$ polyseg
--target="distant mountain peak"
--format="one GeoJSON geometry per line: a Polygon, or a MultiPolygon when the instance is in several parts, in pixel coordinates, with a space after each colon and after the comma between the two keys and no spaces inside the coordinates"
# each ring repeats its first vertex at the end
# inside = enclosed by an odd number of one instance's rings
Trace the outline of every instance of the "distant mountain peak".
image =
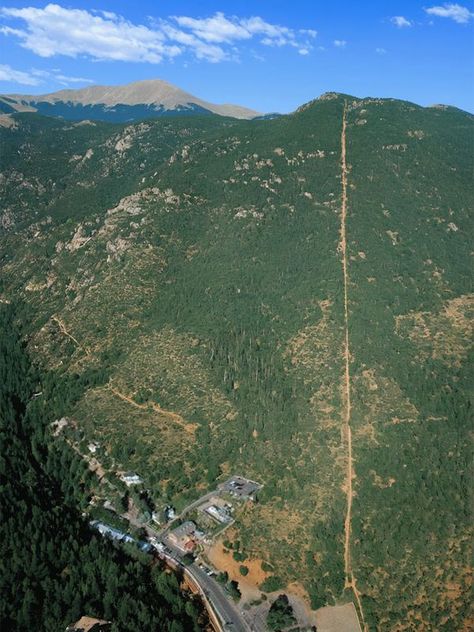
{"type": "Polygon", "coordinates": [[[214,104],[201,99],[164,80],[153,79],[138,81],[124,85],[112,86],[94,85],[79,89],[67,89],[41,95],[24,95],[18,94],[0,95],[0,111],[7,113],[29,109],[40,113],[76,119],[84,112],[83,118],[88,118],[91,113],[93,118],[105,120],[125,121],[140,118],[163,116],[177,114],[210,113],[242,119],[251,119],[262,114],[240,105],[228,104],[214,104]]]}

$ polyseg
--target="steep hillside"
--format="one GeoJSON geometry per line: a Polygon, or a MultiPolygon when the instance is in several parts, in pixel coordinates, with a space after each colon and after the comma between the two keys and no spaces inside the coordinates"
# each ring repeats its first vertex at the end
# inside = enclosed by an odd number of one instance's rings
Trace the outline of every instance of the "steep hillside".
{"type": "Polygon", "coordinates": [[[37,384],[35,372],[30,370],[28,358],[13,322],[13,309],[4,303],[0,307],[0,325],[2,333],[0,340],[0,464],[1,478],[0,513],[0,551],[2,559],[0,574],[0,625],[2,630],[24,631],[34,629],[50,632],[62,630],[86,613],[111,620],[111,632],[142,632],[146,630],[161,630],[169,632],[196,632],[209,628],[201,602],[179,585],[179,580],[159,564],[153,563],[134,546],[119,548],[92,531],[80,513],[80,508],[87,508],[87,498],[84,493],[94,478],[84,461],[48,433],[48,425],[61,408],[52,407],[50,397],[46,408],[31,392],[37,384]]]}
{"type": "Polygon", "coordinates": [[[473,116],[452,108],[421,108],[410,103],[328,94],[288,116],[262,121],[231,121],[217,117],[149,121],[133,125],[67,124],[27,113],[15,115],[16,126],[0,128],[1,164],[3,299],[21,303],[23,331],[31,354],[49,380],[62,381],[100,369],[103,379],[94,381],[68,413],[91,439],[104,446],[104,464],[139,471],[159,504],[183,505],[232,471],[265,483],[257,504],[239,514],[233,536],[250,559],[266,562],[282,583],[307,593],[313,607],[354,599],[363,623],[371,630],[468,630],[470,513],[468,488],[470,463],[468,391],[472,301],[469,265],[473,116]]]}

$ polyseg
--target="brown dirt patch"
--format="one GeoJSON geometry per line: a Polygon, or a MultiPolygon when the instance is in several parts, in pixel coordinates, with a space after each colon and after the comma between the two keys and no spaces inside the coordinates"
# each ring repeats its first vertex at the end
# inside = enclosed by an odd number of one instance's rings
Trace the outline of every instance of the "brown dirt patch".
{"type": "Polygon", "coordinates": [[[375,470],[370,470],[370,473],[374,480],[373,484],[377,487],[383,489],[391,487],[392,485],[396,483],[396,479],[392,477],[388,477],[387,479],[384,479],[380,476],[379,476],[375,470]]]}
{"type": "Polygon", "coordinates": [[[396,333],[411,340],[419,349],[418,358],[423,361],[429,358],[440,360],[449,365],[456,366],[466,354],[471,344],[473,331],[474,313],[474,294],[460,296],[446,302],[438,312],[412,312],[396,317],[396,333]]]}
{"type": "Polygon", "coordinates": [[[256,558],[248,559],[243,562],[239,562],[233,559],[232,551],[226,552],[221,540],[218,540],[215,544],[209,547],[206,551],[206,555],[212,565],[220,571],[226,571],[230,579],[238,582],[244,599],[253,599],[259,596],[260,592],[258,587],[270,573],[263,571],[261,565],[263,560],[256,558]],[[239,568],[243,565],[249,569],[248,575],[244,577],[240,573],[239,568]]]}
{"type": "Polygon", "coordinates": [[[318,632],[362,632],[353,602],[348,604],[336,606],[327,606],[320,609],[316,612],[316,619],[318,632]]]}
{"type": "Polygon", "coordinates": [[[418,410],[404,394],[395,380],[385,377],[377,369],[364,367],[362,371],[354,376],[353,385],[357,409],[361,421],[354,429],[355,438],[359,440],[369,439],[377,445],[379,436],[378,426],[399,423],[416,422],[419,416],[418,410]]]}

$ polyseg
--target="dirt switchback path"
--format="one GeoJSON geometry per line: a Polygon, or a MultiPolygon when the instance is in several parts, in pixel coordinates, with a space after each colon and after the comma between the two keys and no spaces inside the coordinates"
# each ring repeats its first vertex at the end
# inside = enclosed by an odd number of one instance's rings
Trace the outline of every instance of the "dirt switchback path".
{"type": "Polygon", "coordinates": [[[198,424],[187,423],[179,414],[163,409],[157,404],[153,402],[152,403],[140,404],[136,402],[130,397],[124,394],[110,385],[108,387],[111,392],[120,399],[139,409],[146,410],[151,410],[169,419],[179,426],[183,427],[185,431],[191,434],[194,434],[198,424]]]}
{"type": "Polygon", "coordinates": [[[364,631],[368,630],[364,617],[360,595],[357,587],[351,560],[351,523],[352,517],[353,483],[355,476],[352,453],[351,402],[350,351],[348,296],[349,284],[346,225],[347,221],[347,204],[348,200],[347,187],[346,139],[347,117],[347,105],[345,101],[344,105],[341,138],[341,178],[342,192],[341,209],[340,240],[339,248],[341,253],[343,276],[344,298],[344,376],[343,387],[344,391],[343,432],[343,439],[346,445],[347,453],[346,493],[347,497],[346,514],[344,524],[344,551],[345,589],[351,589],[355,598],[361,619],[364,631]]]}
{"type": "Polygon", "coordinates": [[[88,355],[90,355],[90,350],[86,347],[81,344],[67,329],[63,321],[58,317],[54,315],[50,319],[58,325],[61,332],[63,334],[73,341],[76,346],[83,351],[88,355]]]}

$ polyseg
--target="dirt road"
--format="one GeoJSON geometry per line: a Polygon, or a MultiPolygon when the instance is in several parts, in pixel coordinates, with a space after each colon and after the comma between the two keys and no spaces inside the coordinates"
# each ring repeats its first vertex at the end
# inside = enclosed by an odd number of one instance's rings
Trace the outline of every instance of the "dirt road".
{"type": "Polygon", "coordinates": [[[365,623],[361,600],[352,566],[351,551],[351,525],[352,519],[353,485],[355,474],[352,447],[351,415],[352,411],[351,400],[350,350],[349,307],[349,279],[347,245],[347,212],[348,198],[346,150],[347,120],[347,103],[344,103],[341,137],[341,187],[342,185],[340,236],[339,250],[340,248],[343,274],[344,300],[344,367],[343,398],[344,402],[343,419],[343,435],[347,453],[346,494],[347,499],[344,526],[344,553],[345,589],[352,589],[358,608],[364,631],[368,629],[365,623]]]}

